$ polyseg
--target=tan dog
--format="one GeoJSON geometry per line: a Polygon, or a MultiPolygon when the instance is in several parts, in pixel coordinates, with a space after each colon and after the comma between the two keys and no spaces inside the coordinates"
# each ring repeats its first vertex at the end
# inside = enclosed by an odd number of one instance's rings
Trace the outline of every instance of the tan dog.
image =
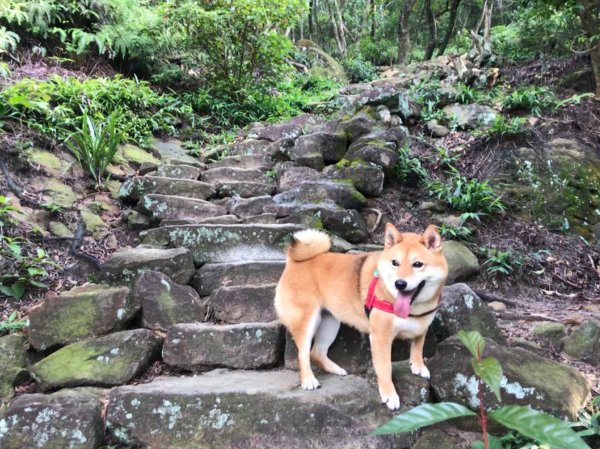
{"type": "Polygon", "coordinates": [[[411,372],[429,379],[430,374],[422,359],[425,336],[437,309],[448,270],[446,261],[442,253],[442,240],[435,226],[429,226],[423,234],[399,233],[393,225],[387,224],[385,232],[385,246],[383,251],[360,254],[344,254],[330,253],[331,242],[327,234],[312,230],[301,231],[295,234],[287,252],[287,263],[276,289],[275,307],[281,321],[291,333],[297,346],[302,387],[310,391],[321,386],[311,370],[311,360],[325,371],[344,376],[347,372],[327,357],[328,349],[335,339],[342,322],[370,335],[372,355],[382,401],[392,410],[400,408],[400,400],[392,382],[391,349],[395,337],[412,340],[410,358],[411,372]]]}

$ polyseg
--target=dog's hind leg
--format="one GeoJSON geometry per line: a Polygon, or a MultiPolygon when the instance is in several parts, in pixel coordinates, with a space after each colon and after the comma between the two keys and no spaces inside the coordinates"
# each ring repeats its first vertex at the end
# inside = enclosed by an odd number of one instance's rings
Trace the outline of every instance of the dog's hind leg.
{"type": "Polygon", "coordinates": [[[308,312],[304,311],[296,315],[297,319],[286,324],[297,346],[302,389],[310,390],[318,389],[320,385],[311,368],[310,359],[311,343],[316,330],[320,323],[321,317],[319,308],[315,308],[308,312]]]}
{"type": "Polygon", "coordinates": [[[327,354],[329,348],[334,341],[340,328],[340,321],[328,312],[324,311],[322,314],[320,323],[317,328],[314,339],[314,344],[311,353],[311,357],[312,361],[322,368],[324,371],[343,376],[347,375],[346,371],[330,359],[327,354]]]}

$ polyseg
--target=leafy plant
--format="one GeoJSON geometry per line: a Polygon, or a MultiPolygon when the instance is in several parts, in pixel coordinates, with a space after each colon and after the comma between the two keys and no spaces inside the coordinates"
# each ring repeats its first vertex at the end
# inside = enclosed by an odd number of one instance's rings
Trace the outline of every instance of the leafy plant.
{"type": "Polygon", "coordinates": [[[27,320],[17,319],[17,311],[13,311],[6,320],[0,322],[0,334],[7,332],[11,333],[12,332],[17,332],[22,330],[29,325],[27,320]]]}
{"type": "Polygon", "coordinates": [[[526,135],[529,132],[525,125],[526,122],[524,118],[518,117],[507,119],[501,115],[497,115],[491,127],[474,133],[475,135],[486,136],[489,138],[500,137],[505,137],[512,138],[526,135]]]}
{"type": "Polygon", "coordinates": [[[588,406],[579,413],[578,421],[572,424],[574,428],[584,428],[578,432],[578,435],[584,437],[594,437],[594,442],[600,442],[600,396],[595,396],[590,402],[588,406]]]}
{"type": "Polygon", "coordinates": [[[352,83],[370,82],[378,78],[378,74],[375,66],[370,62],[365,60],[360,57],[355,57],[353,58],[349,58],[342,60],[342,64],[347,75],[352,83]]]}
{"type": "Polygon", "coordinates": [[[106,123],[95,121],[90,117],[86,111],[83,116],[80,130],[72,134],[64,143],[77,159],[83,168],[87,170],[98,184],[103,184],[105,172],[108,166],[113,160],[118,149],[118,145],[122,142],[124,135],[124,131],[116,129],[116,125],[118,113],[115,111],[111,113],[106,123]]]}
{"type": "Polygon", "coordinates": [[[514,254],[510,251],[504,251],[494,248],[484,250],[484,254],[488,257],[482,265],[487,265],[486,271],[489,273],[499,273],[505,275],[509,275],[514,272],[515,268],[523,264],[522,258],[514,254]]]}
{"type": "Polygon", "coordinates": [[[469,179],[462,175],[454,168],[450,171],[451,175],[449,182],[445,183],[437,180],[429,180],[426,185],[431,194],[442,200],[446,201],[453,209],[464,212],[470,212],[480,214],[490,214],[504,211],[505,207],[499,196],[497,196],[488,181],[480,181],[475,178],[469,179]]]}
{"type": "Polygon", "coordinates": [[[402,182],[414,176],[418,181],[423,181],[429,179],[429,174],[418,158],[412,157],[410,155],[410,149],[407,143],[398,150],[398,159],[396,164],[394,167],[394,173],[397,179],[402,182]]]}
{"type": "Polygon", "coordinates": [[[474,103],[478,102],[480,98],[480,94],[474,89],[464,84],[460,83],[456,87],[457,92],[455,96],[455,100],[459,103],[466,104],[474,103]]]}
{"type": "Polygon", "coordinates": [[[556,102],[556,97],[547,87],[527,86],[523,86],[516,89],[503,100],[502,106],[503,110],[529,110],[536,115],[540,117],[542,110],[552,107],[556,102]]]}
{"type": "Polygon", "coordinates": [[[478,417],[481,426],[483,441],[482,445],[485,449],[502,447],[499,439],[488,434],[488,419],[492,420],[540,443],[558,448],[581,449],[590,449],[583,439],[572,430],[569,424],[542,412],[527,407],[515,405],[503,406],[491,411],[486,410],[484,403],[484,384],[500,401],[500,386],[503,375],[502,368],[499,362],[493,357],[483,358],[485,347],[485,339],[476,331],[471,332],[459,331],[458,337],[472,355],[471,365],[478,382],[477,387],[479,402],[478,414],[460,404],[447,402],[431,404],[424,404],[413,408],[395,417],[374,431],[374,435],[392,434],[411,431],[447,420],[462,417],[478,417]]]}

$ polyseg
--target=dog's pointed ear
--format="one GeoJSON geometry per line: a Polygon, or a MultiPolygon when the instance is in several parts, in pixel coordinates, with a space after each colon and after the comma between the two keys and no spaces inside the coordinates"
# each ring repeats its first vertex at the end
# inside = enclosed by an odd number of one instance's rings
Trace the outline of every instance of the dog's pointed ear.
{"type": "Polygon", "coordinates": [[[423,235],[424,244],[429,250],[434,251],[441,251],[442,247],[442,239],[438,231],[437,226],[433,225],[429,225],[426,229],[423,235]]]}
{"type": "Polygon", "coordinates": [[[385,248],[389,248],[400,242],[402,239],[402,234],[397,230],[393,224],[387,222],[385,230],[385,248]]]}

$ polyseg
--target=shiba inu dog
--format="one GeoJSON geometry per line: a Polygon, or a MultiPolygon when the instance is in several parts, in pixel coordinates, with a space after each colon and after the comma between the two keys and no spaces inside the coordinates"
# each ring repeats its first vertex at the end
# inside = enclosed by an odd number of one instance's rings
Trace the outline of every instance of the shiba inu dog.
{"type": "Polygon", "coordinates": [[[328,236],[320,231],[308,230],[297,232],[288,248],[286,265],[276,289],[275,308],[280,319],[290,332],[298,349],[301,386],[308,391],[320,386],[311,368],[311,361],[327,372],[344,376],[347,372],[328,357],[328,349],[335,339],[342,322],[369,334],[373,361],[382,402],[391,410],[400,408],[400,400],[392,381],[391,349],[393,341],[397,337],[411,340],[410,364],[412,373],[428,379],[430,375],[423,359],[423,346],[427,330],[433,319],[441,297],[441,292],[448,273],[447,263],[442,253],[442,240],[435,226],[430,225],[423,234],[401,233],[389,223],[385,230],[385,245],[383,251],[360,254],[341,254],[329,252],[331,242],[328,236]]]}

